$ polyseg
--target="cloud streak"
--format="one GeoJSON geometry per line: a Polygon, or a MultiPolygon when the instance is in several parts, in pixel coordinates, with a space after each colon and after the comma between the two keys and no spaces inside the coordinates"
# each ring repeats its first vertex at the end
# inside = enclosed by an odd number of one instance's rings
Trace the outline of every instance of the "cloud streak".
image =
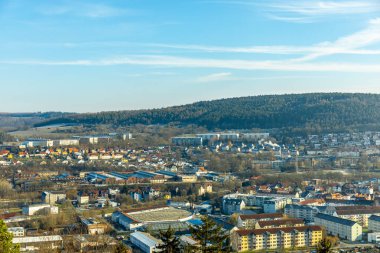
{"type": "Polygon", "coordinates": [[[120,16],[130,13],[132,11],[126,9],[118,8],[103,4],[88,4],[76,2],[71,2],[64,5],[58,5],[51,7],[52,6],[47,7],[43,7],[38,10],[41,14],[50,16],[63,15],[69,15],[81,17],[96,18],[104,18],[120,16]]]}
{"type": "Polygon", "coordinates": [[[254,53],[265,54],[288,55],[304,55],[304,56],[294,59],[294,61],[310,61],[325,56],[340,54],[355,55],[380,55],[380,50],[366,50],[365,47],[375,45],[380,43],[380,17],[369,21],[368,26],[362,30],[352,34],[339,38],[336,40],[331,42],[327,41],[315,45],[302,47],[286,46],[264,46],[242,47],[227,47],[213,46],[191,45],[182,45],[152,44],[156,46],[177,49],[201,51],[205,52],[226,53],[254,53]]]}
{"type": "Polygon", "coordinates": [[[349,15],[356,15],[361,14],[376,13],[380,11],[380,2],[376,0],[328,0],[324,1],[316,0],[279,0],[257,1],[242,1],[220,0],[216,0],[214,1],[203,1],[206,3],[226,4],[239,5],[244,5],[259,8],[264,13],[267,18],[279,21],[299,23],[308,23],[322,21],[328,16],[333,17],[349,15]]]}
{"type": "Polygon", "coordinates": [[[52,66],[103,66],[126,65],[138,65],[165,68],[196,68],[219,69],[242,70],[255,70],[278,71],[318,72],[339,72],[372,73],[376,73],[380,72],[380,64],[369,64],[339,63],[330,62],[322,63],[296,63],[288,60],[280,61],[259,61],[211,59],[195,58],[175,57],[162,55],[160,56],[154,55],[156,56],[131,56],[114,58],[110,59],[90,60],[58,61],[29,60],[21,61],[0,61],[0,64],[31,65],[52,66]]]}
{"type": "Polygon", "coordinates": [[[217,82],[229,80],[231,79],[232,73],[226,72],[222,72],[220,73],[216,73],[200,77],[195,81],[202,83],[215,82],[217,82]]]}

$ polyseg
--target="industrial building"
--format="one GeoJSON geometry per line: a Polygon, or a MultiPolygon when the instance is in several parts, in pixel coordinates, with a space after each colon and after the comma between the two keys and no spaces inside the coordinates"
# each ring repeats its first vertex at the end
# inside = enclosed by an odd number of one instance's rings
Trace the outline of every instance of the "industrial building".
{"type": "Polygon", "coordinates": [[[135,232],[130,235],[130,237],[131,243],[140,249],[142,252],[147,253],[151,253],[155,252],[156,246],[160,245],[163,242],[159,240],[150,235],[151,234],[140,232],[135,232]]]}
{"type": "Polygon", "coordinates": [[[188,211],[166,206],[161,206],[161,207],[131,210],[123,212],[117,211],[112,214],[112,221],[118,223],[128,230],[135,230],[140,227],[153,223],[171,222],[186,221],[192,219],[193,215],[188,211]]]}
{"type": "Polygon", "coordinates": [[[57,235],[53,235],[51,236],[46,236],[24,237],[16,237],[12,239],[12,243],[20,245],[20,251],[23,252],[27,251],[34,252],[38,252],[44,250],[52,250],[59,249],[63,248],[63,240],[61,236],[57,235]]]}

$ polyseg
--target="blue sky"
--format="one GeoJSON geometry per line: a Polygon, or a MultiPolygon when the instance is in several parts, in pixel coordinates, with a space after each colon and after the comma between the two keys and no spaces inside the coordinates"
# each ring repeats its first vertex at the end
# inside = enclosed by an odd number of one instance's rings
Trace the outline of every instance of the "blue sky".
{"type": "Polygon", "coordinates": [[[315,92],[363,92],[380,93],[380,0],[334,0],[326,1],[304,0],[115,0],[104,1],[91,0],[0,0],[0,64],[1,112],[48,111],[67,111],[86,112],[154,108],[220,98],[252,95],[315,92]]]}

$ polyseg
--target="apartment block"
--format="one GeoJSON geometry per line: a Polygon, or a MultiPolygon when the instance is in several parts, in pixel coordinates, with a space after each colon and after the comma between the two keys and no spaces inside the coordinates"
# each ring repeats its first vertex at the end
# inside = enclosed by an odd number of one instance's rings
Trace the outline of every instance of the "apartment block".
{"type": "Polygon", "coordinates": [[[319,226],[304,226],[300,227],[273,228],[267,229],[240,230],[234,231],[231,235],[231,239],[232,249],[238,252],[263,250],[292,249],[296,248],[315,247],[323,237],[323,229],[319,226]]]}
{"type": "Polygon", "coordinates": [[[330,215],[319,213],[315,216],[314,220],[315,224],[321,226],[325,227],[328,233],[332,235],[337,236],[342,239],[345,239],[350,241],[354,241],[361,240],[362,238],[362,226],[355,222],[350,220],[337,217],[330,215]]]}

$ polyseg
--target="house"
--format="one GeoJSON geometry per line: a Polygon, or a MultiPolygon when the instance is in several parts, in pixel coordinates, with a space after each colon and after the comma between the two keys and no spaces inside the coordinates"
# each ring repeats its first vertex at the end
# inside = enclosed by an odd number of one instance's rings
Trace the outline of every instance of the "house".
{"type": "Polygon", "coordinates": [[[62,191],[44,191],[41,197],[43,202],[48,204],[53,205],[66,199],[66,193],[62,191]]]}
{"type": "Polygon", "coordinates": [[[85,205],[89,203],[90,198],[88,194],[83,192],[79,192],[77,196],[77,199],[78,205],[85,205]]]}
{"type": "Polygon", "coordinates": [[[99,235],[103,234],[107,231],[108,227],[105,223],[101,222],[96,219],[92,218],[88,218],[80,217],[80,220],[82,225],[85,229],[86,232],[91,235],[99,235]]]}
{"type": "Polygon", "coordinates": [[[198,189],[198,196],[202,196],[206,194],[207,193],[212,193],[213,190],[212,185],[211,183],[206,183],[202,185],[200,185],[200,187],[198,189]]]}
{"type": "MultiPolygon", "coordinates": [[[[113,238],[107,235],[90,235],[86,234],[88,235],[75,235],[73,238],[73,243],[76,250],[75,252],[95,252],[99,250],[100,247],[104,250],[101,252],[112,252],[112,247],[114,247],[117,243],[113,238]],[[104,251],[105,246],[106,247],[110,247],[108,250],[104,251]]],[[[131,250],[128,252],[132,252],[131,250]]]]}
{"type": "Polygon", "coordinates": [[[131,190],[129,193],[133,200],[137,201],[138,202],[142,201],[144,198],[143,192],[139,189],[134,189],[136,190],[131,190]]]}
{"type": "Polygon", "coordinates": [[[21,237],[25,236],[25,231],[24,227],[9,227],[8,230],[8,232],[12,234],[14,238],[15,237],[21,237]]]}

